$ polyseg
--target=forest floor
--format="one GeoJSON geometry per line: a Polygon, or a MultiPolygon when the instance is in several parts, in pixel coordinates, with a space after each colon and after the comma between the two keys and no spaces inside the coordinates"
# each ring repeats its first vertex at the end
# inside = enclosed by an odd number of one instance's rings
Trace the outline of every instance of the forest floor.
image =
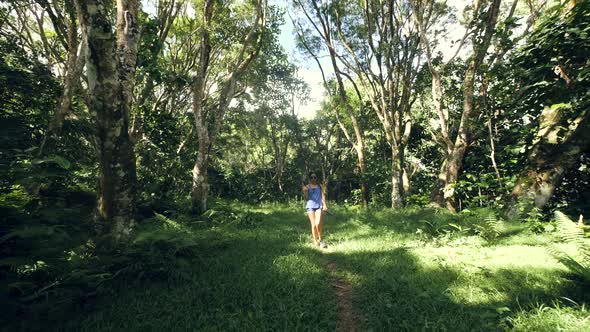
{"type": "Polygon", "coordinates": [[[476,211],[455,215],[430,209],[384,210],[364,212],[337,206],[324,222],[325,239],[330,247],[322,251],[310,243],[309,224],[303,210],[288,206],[272,205],[257,207],[234,204],[233,209],[253,211],[255,217],[215,223],[186,222],[179,216],[178,231],[192,236],[199,245],[195,253],[185,263],[185,278],[165,281],[145,281],[140,285],[122,285],[113,296],[103,297],[89,310],[67,322],[59,322],[59,329],[82,331],[293,331],[437,330],[460,331],[485,331],[506,330],[529,331],[590,331],[590,290],[570,275],[547,251],[549,246],[568,247],[557,243],[551,233],[535,234],[524,224],[503,224],[500,233],[486,232],[483,216],[490,211],[476,211]]]}

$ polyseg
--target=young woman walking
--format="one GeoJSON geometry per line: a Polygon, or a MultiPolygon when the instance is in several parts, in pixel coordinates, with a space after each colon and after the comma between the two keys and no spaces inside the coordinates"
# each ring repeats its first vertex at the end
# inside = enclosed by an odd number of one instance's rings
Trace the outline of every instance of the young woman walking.
{"type": "Polygon", "coordinates": [[[310,181],[307,185],[303,185],[302,190],[306,201],[306,208],[311,226],[313,240],[314,244],[324,249],[328,247],[322,238],[322,211],[327,211],[327,206],[324,193],[321,187],[317,182],[317,175],[313,172],[308,175],[310,181]]]}

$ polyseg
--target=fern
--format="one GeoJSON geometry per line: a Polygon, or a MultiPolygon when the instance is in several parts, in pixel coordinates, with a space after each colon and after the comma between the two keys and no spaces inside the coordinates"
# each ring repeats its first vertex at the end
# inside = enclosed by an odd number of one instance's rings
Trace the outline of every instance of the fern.
{"type": "Polygon", "coordinates": [[[483,238],[488,241],[492,241],[498,239],[505,229],[504,224],[502,220],[497,218],[494,214],[488,214],[484,219],[483,224],[475,226],[475,233],[483,238]]]}
{"type": "Polygon", "coordinates": [[[577,275],[587,282],[590,282],[590,245],[584,234],[584,231],[575,224],[571,219],[561,212],[556,211],[555,216],[557,224],[557,232],[559,237],[562,242],[573,244],[577,250],[577,254],[574,258],[569,254],[561,250],[554,248],[549,248],[549,252],[561,263],[577,275]]]}
{"type": "Polygon", "coordinates": [[[449,223],[448,226],[449,232],[457,232],[461,234],[467,234],[471,229],[472,228],[461,226],[460,224],[456,223],[449,223]]]}
{"type": "Polygon", "coordinates": [[[261,223],[264,218],[264,214],[256,212],[237,210],[227,206],[222,205],[215,208],[210,209],[203,214],[210,222],[216,225],[230,225],[242,229],[252,229],[257,227],[261,223]]]}
{"type": "Polygon", "coordinates": [[[564,242],[574,244],[578,248],[579,248],[587,254],[590,249],[587,246],[587,242],[584,233],[583,229],[579,228],[572,220],[563,213],[559,211],[555,211],[555,217],[557,222],[558,232],[560,239],[564,242]]]}
{"type": "Polygon", "coordinates": [[[132,243],[120,256],[120,262],[114,267],[115,277],[131,281],[145,279],[186,280],[191,277],[191,261],[200,255],[202,244],[195,235],[193,230],[185,224],[181,223],[166,216],[156,213],[152,223],[145,225],[138,230],[132,243]]]}
{"type": "Polygon", "coordinates": [[[435,223],[430,222],[426,220],[422,220],[418,221],[423,225],[421,228],[418,228],[417,233],[423,233],[431,237],[435,237],[435,236],[439,235],[439,230],[435,223]]]}
{"type": "Polygon", "coordinates": [[[485,223],[495,237],[498,237],[504,230],[505,229],[504,224],[502,220],[497,218],[496,216],[492,214],[493,215],[488,215],[485,219],[485,223]]]}

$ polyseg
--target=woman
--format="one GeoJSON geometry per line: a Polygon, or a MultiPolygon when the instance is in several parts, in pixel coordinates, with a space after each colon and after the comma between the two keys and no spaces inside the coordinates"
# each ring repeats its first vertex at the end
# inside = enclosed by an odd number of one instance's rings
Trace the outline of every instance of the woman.
{"type": "Polygon", "coordinates": [[[317,182],[317,175],[313,172],[309,174],[310,182],[308,185],[303,185],[302,189],[304,196],[307,201],[306,206],[307,213],[311,224],[312,235],[314,244],[324,249],[328,247],[322,239],[322,211],[327,211],[327,205],[325,199],[325,194],[322,190],[320,185],[317,182]]]}

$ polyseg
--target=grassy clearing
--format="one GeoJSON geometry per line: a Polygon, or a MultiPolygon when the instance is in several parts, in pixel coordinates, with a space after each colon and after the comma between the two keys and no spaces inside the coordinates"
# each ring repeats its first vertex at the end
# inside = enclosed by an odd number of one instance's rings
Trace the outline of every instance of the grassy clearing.
{"type": "Polygon", "coordinates": [[[565,269],[545,249],[553,241],[550,234],[535,235],[521,224],[502,224],[502,232],[487,240],[481,234],[486,211],[458,215],[432,210],[375,211],[368,213],[342,208],[334,208],[335,215],[326,217],[324,229],[330,248],[322,253],[310,244],[308,221],[300,208],[272,205],[254,208],[235,204],[234,209],[251,211],[256,218],[244,222],[237,218],[229,218],[231,222],[197,223],[188,218],[179,217],[178,231],[196,241],[198,249],[184,262],[186,269],[183,278],[164,281],[145,280],[136,284],[119,284],[111,296],[103,296],[91,309],[67,322],[54,322],[59,330],[94,331],[170,331],[203,330],[207,331],[264,330],[331,331],[335,329],[337,317],[337,300],[325,267],[325,261],[336,263],[338,277],[351,283],[354,309],[360,316],[356,324],[359,330],[433,330],[466,331],[515,329],[521,331],[573,331],[590,330],[590,314],[585,306],[590,300],[588,289],[570,277],[565,269]]]}
{"type": "Polygon", "coordinates": [[[98,310],[69,323],[63,330],[90,331],[166,331],[305,330],[334,330],[336,319],[335,296],[329,286],[327,273],[320,262],[321,253],[310,246],[304,234],[307,228],[300,214],[278,210],[271,214],[266,210],[259,210],[257,225],[248,224],[246,228],[240,226],[239,222],[199,225],[189,229],[200,242],[196,256],[191,259],[189,276],[180,282],[176,281],[152,283],[139,287],[124,289],[113,298],[106,298],[97,305],[98,310]]]}
{"type": "Polygon", "coordinates": [[[334,242],[329,254],[337,263],[345,277],[354,285],[355,305],[363,314],[363,329],[386,330],[435,330],[466,331],[511,329],[536,331],[579,330],[590,330],[588,311],[580,304],[588,301],[588,292],[578,283],[567,278],[567,271],[546,252],[546,245],[552,241],[550,235],[535,235],[520,224],[504,224],[502,233],[492,240],[485,240],[480,236],[466,234],[461,232],[449,233],[442,232],[434,236],[425,235],[422,219],[438,226],[454,222],[464,227],[472,227],[483,222],[479,214],[462,217],[431,210],[406,210],[401,212],[384,211],[354,216],[344,212],[330,228],[334,242]]]}

